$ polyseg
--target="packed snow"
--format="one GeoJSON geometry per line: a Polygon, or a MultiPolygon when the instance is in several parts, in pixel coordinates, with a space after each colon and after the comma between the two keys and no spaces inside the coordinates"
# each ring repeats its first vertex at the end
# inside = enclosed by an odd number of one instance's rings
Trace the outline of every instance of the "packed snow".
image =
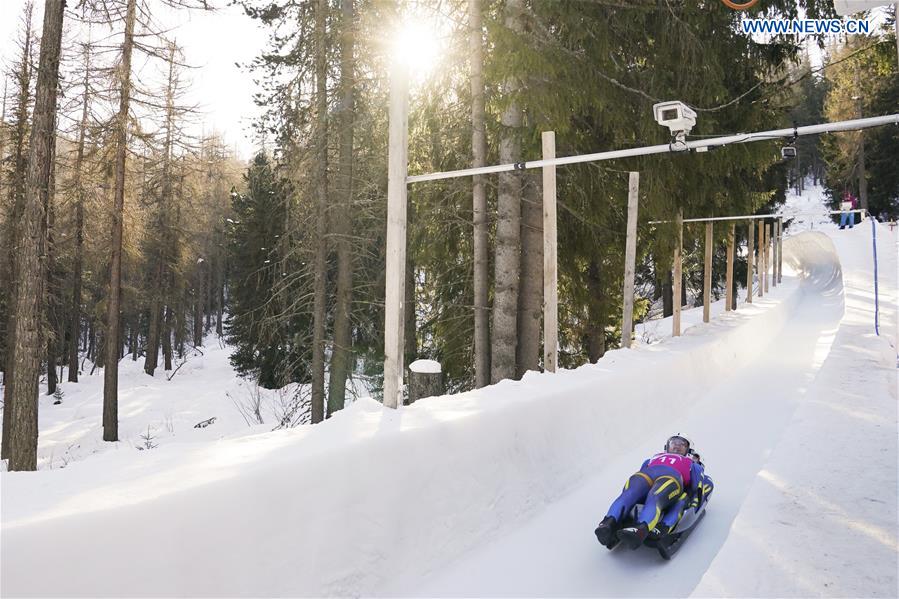
{"type": "Polygon", "coordinates": [[[897,596],[897,335],[896,232],[878,223],[880,336],[875,335],[871,222],[840,232],[824,217],[810,231],[800,225],[786,233],[783,283],[762,298],[701,324],[701,308],[685,311],[685,335],[606,354],[599,363],[553,374],[534,374],[460,395],[428,398],[394,411],[363,397],[321,425],[274,430],[288,391],[263,393],[260,425],[232,398],[256,392],[229,369],[226,349],[214,346],[189,360],[171,380],[144,375],[137,364],[122,372],[120,409],[122,442],[100,442],[101,376],[66,385],[62,405],[41,399],[39,472],[2,474],[2,595],[7,596],[362,596],[897,596]],[[670,563],[649,549],[608,551],[597,543],[592,531],[628,475],[674,431],[688,435],[702,455],[715,484],[706,519],[670,563]],[[141,438],[148,427],[154,435],[149,447],[141,438]],[[217,419],[204,429],[193,426],[212,417],[217,419]]]}

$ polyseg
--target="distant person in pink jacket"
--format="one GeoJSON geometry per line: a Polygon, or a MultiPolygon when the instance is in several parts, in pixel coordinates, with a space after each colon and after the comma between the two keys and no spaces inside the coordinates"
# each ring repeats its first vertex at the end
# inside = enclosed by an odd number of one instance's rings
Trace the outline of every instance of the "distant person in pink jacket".
{"type": "Polygon", "coordinates": [[[840,208],[841,209],[840,230],[846,228],[847,224],[849,228],[853,228],[855,218],[853,213],[849,211],[857,209],[857,198],[848,190],[844,192],[840,208]]]}

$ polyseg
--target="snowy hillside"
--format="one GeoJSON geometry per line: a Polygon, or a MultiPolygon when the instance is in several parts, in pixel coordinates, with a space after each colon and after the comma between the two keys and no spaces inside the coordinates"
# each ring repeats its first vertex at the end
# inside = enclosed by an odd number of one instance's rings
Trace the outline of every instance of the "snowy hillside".
{"type": "MultiPolygon", "coordinates": [[[[479,596],[896,596],[897,586],[896,232],[878,224],[881,337],[874,334],[871,222],[840,232],[822,217],[786,232],[784,283],[751,305],[689,328],[681,338],[609,353],[597,364],[555,374],[537,374],[456,396],[427,399],[395,412],[363,398],[321,425],[272,431],[283,396],[265,395],[265,424],[248,427],[232,399],[253,392],[231,373],[221,347],[191,359],[170,382],[146,376],[133,364],[120,381],[122,442],[111,446],[100,442],[99,376],[68,386],[62,406],[41,399],[41,471],[2,474],[2,595],[7,596],[300,596],[304,595],[479,596]],[[663,563],[653,551],[604,550],[591,532],[630,473],[674,431],[691,436],[717,485],[705,521],[673,561],[663,563]],[[137,450],[147,426],[155,433],[156,448],[137,450]],[[194,423],[216,416],[214,425],[195,430],[194,423]]],[[[784,212],[799,209],[794,197],[784,212]]]]}

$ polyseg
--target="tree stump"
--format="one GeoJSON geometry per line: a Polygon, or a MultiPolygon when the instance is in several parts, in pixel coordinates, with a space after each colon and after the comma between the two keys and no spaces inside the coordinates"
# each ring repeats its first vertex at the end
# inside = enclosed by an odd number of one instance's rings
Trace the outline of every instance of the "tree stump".
{"type": "Polygon", "coordinates": [[[420,359],[413,362],[409,365],[409,381],[407,405],[425,397],[438,396],[444,394],[442,368],[439,362],[432,360],[424,360],[420,359]]]}

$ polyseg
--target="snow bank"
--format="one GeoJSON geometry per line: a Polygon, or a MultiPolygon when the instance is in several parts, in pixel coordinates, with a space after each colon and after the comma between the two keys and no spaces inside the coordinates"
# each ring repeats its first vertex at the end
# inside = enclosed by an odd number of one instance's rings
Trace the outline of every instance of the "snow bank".
{"type": "Polygon", "coordinates": [[[730,372],[753,360],[791,316],[809,282],[819,291],[838,284],[840,272],[834,253],[819,233],[785,242],[785,256],[793,255],[797,277],[785,272],[784,283],[763,298],[707,325],[692,327],[683,337],[642,348],[609,352],[600,363],[551,375],[534,373],[466,394],[427,399],[394,412],[371,400],[361,400],[321,425],[221,441],[193,451],[165,446],[135,458],[114,451],[57,472],[3,473],[2,590],[4,595],[122,596],[127,594],[197,596],[357,595],[382,593],[399,579],[418,580],[492,536],[523,521],[576,486],[608,460],[635,448],[649,436],[664,437],[670,425],[730,372]]]}

